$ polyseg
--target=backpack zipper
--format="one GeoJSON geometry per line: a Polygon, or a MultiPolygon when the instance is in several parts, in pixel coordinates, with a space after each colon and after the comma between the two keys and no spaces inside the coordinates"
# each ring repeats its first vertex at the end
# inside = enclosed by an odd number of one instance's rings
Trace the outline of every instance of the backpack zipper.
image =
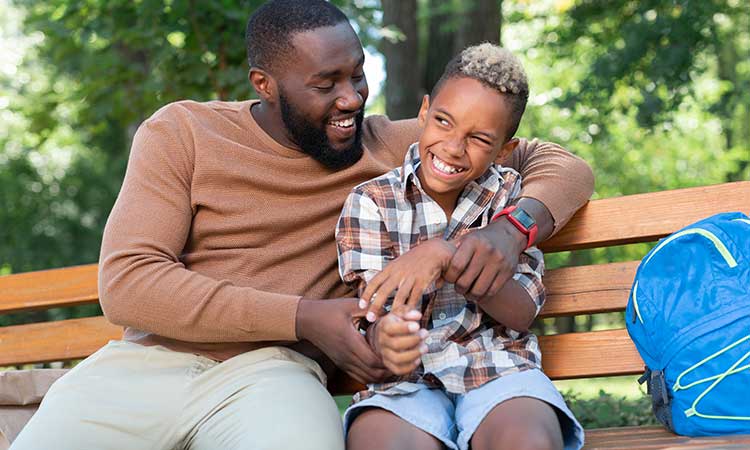
{"type": "Polygon", "coordinates": [[[679,232],[672,235],[660,243],[651,253],[644,263],[646,263],[667,244],[678,238],[688,235],[697,234],[710,240],[714,245],[730,268],[733,268],[737,266],[737,262],[725,245],[714,233],[701,228],[691,228],[679,232]]]}

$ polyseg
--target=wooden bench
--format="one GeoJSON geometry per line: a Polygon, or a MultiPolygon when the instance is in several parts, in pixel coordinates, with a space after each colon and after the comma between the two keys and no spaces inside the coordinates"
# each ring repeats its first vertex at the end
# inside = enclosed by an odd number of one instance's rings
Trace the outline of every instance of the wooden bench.
{"type": "MultiPolygon", "coordinates": [[[[750,210],[750,181],[594,200],[582,209],[560,233],[542,246],[546,253],[654,241],[700,219],[718,212],[750,210]]],[[[110,340],[121,338],[122,330],[102,317],[94,317],[5,327],[0,328],[0,366],[78,359],[88,356],[110,340]]],[[[540,336],[544,370],[553,380],[639,374],[645,367],[625,329],[607,330],[540,336]]],[[[586,315],[624,310],[638,261],[550,269],[545,276],[547,299],[541,317],[586,315]]],[[[96,265],[81,266],[4,276],[0,278],[0,314],[98,302],[96,265]]],[[[657,426],[587,430],[587,449],[676,448],[750,448],[750,436],[732,436],[713,438],[688,438],[676,436],[657,426]]],[[[330,389],[333,394],[352,393],[360,387],[351,380],[343,377],[331,381],[330,389]]]]}

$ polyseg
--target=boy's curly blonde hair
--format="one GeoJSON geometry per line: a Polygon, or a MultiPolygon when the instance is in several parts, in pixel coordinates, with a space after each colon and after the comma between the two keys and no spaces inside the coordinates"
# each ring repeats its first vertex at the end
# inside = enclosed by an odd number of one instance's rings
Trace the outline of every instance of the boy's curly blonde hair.
{"type": "Polygon", "coordinates": [[[490,43],[482,43],[465,49],[448,63],[443,74],[433,89],[431,96],[434,97],[439,91],[442,84],[449,79],[463,77],[474,79],[502,94],[511,107],[511,121],[506,139],[510,139],[516,132],[528,100],[529,92],[527,76],[518,58],[506,49],[490,43]]]}

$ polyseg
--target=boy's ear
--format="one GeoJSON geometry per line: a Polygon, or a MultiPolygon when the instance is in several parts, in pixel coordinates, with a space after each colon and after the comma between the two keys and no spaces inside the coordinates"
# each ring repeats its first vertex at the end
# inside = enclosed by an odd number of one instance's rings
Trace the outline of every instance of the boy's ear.
{"type": "Polygon", "coordinates": [[[421,128],[425,125],[430,104],[430,99],[429,95],[424,95],[420,109],[418,115],[418,123],[421,128]]]}
{"type": "Polygon", "coordinates": [[[497,161],[502,161],[508,158],[520,142],[518,138],[512,138],[502,146],[497,156],[497,161]]]}
{"type": "Polygon", "coordinates": [[[249,72],[248,79],[256,92],[264,101],[271,103],[275,103],[275,99],[277,98],[278,89],[276,80],[267,72],[259,68],[252,67],[249,72]]]}

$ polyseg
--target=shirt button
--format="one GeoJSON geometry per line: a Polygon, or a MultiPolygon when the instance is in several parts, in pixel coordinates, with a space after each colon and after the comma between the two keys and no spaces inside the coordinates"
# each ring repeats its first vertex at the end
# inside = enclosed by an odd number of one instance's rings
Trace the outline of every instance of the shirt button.
{"type": "Polygon", "coordinates": [[[441,312],[438,316],[439,320],[445,320],[447,316],[444,312],[441,312]]]}

